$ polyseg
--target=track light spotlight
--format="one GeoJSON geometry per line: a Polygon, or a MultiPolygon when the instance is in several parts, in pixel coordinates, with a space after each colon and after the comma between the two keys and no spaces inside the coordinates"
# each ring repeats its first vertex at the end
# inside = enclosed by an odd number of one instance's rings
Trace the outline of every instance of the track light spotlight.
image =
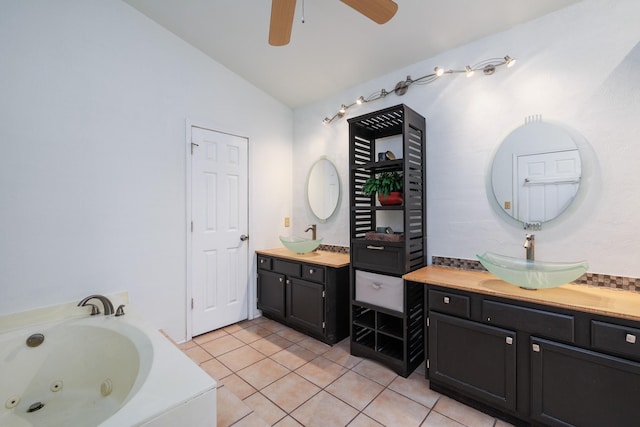
{"type": "Polygon", "coordinates": [[[504,57],[505,62],[508,68],[513,67],[511,66],[515,65],[516,60],[507,55],[507,56],[504,57]]]}
{"type": "Polygon", "coordinates": [[[441,76],[444,74],[444,69],[438,66],[437,65],[434,69],[436,76],[440,77],[441,76]]]}
{"type": "Polygon", "coordinates": [[[474,75],[474,71],[468,64],[465,68],[467,78],[468,77],[470,77],[474,75]]]}

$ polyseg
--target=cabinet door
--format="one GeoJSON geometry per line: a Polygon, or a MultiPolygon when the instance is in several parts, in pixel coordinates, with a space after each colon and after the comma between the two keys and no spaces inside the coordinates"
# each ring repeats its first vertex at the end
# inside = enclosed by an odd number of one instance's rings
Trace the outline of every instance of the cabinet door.
{"type": "Polygon", "coordinates": [[[257,280],[258,300],[258,308],[264,312],[278,318],[284,318],[285,314],[285,276],[281,274],[265,271],[259,271],[257,280]]]}
{"type": "Polygon", "coordinates": [[[429,378],[435,383],[439,382],[443,384],[494,406],[515,411],[516,397],[516,336],[514,332],[433,312],[429,312],[429,378]]]}
{"type": "Polygon", "coordinates": [[[640,395],[640,364],[595,352],[536,338],[531,338],[532,395],[531,400],[532,418],[551,426],[574,426],[589,427],[614,426],[618,427],[637,426],[640,421],[640,407],[638,399],[640,395]]]}
{"type": "Polygon", "coordinates": [[[287,306],[287,316],[286,318],[289,323],[294,324],[314,333],[323,334],[324,314],[324,296],[323,298],[324,285],[297,279],[288,278],[286,282],[287,306]]]}

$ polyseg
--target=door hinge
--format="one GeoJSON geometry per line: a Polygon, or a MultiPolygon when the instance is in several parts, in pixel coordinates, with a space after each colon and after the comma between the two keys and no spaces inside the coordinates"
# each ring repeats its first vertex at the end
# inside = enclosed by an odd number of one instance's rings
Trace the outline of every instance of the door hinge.
{"type": "Polygon", "coordinates": [[[195,231],[194,230],[194,224],[192,220],[190,224],[191,232],[195,231]]]}
{"type": "Polygon", "coordinates": [[[322,298],[325,298],[325,294],[326,296],[324,289],[322,292],[322,298]]]}
{"type": "Polygon", "coordinates": [[[430,325],[430,319],[428,316],[426,319],[426,326],[429,327],[430,325]]]}
{"type": "Polygon", "coordinates": [[[193,155],[194,150],[194,146],[197,147],[199,147],[199,144],[193,143],[192,141],[191,146],[191,154],[193,155]]]}
{"type": "Polygon", "coordinates": [[[193,311],[194,307],[194,300],[195,299],[191,298],[191,308],[193,311]]]}
{"type": "Polygon", "coordinates": [[[322,328],[325,329],[325,322],[322,322],[322,328]]]}
{"type": "Polygon", "coordinates": [[[430,361],[428,358],[426,361],[426,368],[429,369],[430,365],[430,361]]]}

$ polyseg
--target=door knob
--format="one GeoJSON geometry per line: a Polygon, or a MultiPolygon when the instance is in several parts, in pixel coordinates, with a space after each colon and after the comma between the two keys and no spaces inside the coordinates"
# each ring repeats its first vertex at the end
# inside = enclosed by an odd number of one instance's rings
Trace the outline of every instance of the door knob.
{"type": "Polygon", "coordinates": [[[248,240],[249,238],[249,236],[243,234],[243,235],[240,236],[240,240],[243,241],[243,242],[248,240]]]}

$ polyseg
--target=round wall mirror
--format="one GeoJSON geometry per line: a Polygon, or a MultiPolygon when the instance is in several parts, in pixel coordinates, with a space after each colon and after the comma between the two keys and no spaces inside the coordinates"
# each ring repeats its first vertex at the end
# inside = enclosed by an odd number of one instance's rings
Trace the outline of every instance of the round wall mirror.
{"type": "Polygon", "coordinates": [[[495,154],[491,170],[491,185],[494,197],[500,210],[516,220],[524,223],[525,228],[539,228],[542,223],[550,221],[562,214],[572,203],[579,189],[582,177],[582,164],[576,140],[567,130],[557,125],[539,121],[532,121],[516,129],[507,136],[495,154]]]}
{"type": "Polygon", "coordinates": [[[340,196],[340,182],[337,169],[332,162],[325,158],[321,158],[313,164],[308,175],[307,186],[307,198],[309,206],[313,214],[321,221],[325,221],[333,215],[337,208],[340,196]]]}

